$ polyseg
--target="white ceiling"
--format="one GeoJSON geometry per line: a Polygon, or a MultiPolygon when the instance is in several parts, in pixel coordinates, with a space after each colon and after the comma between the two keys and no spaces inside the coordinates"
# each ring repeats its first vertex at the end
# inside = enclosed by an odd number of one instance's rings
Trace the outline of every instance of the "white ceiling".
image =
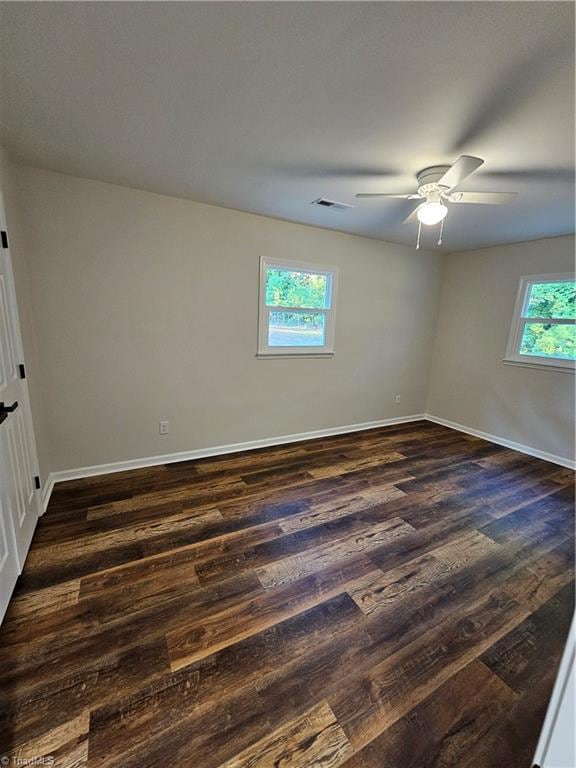
{"type": "Polygon", "coordinates": [[[520,192],[516,201],[504,207],[460,205],[446,219],[445,250],[459,250],[574,232],[574,4],[557,2],[395,2],[75,3],[1,3],[2,78],[0,99],[3,143],[15,161],[68,173],[397,242],[415,243],[416,225],[400,224],[411,209],[410,201],[355,201],[356,191],[408,192],[415,189],[415,173],[426,165],[452,163],[462,152],[486,158],[485,164],[461,189],[520,192]],[[356,205],[351,211],[337,212],[309,205],[320,195],[356,205]]]}

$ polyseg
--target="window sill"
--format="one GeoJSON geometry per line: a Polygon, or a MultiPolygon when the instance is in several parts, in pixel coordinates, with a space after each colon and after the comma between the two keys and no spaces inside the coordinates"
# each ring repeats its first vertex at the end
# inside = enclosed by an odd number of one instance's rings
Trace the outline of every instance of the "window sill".
{"type": "Polygon", "coordinates": [[[307,352],[295,353],[291,352],[287,353],[276,353],[260,352],[256,354],[256,359],[276,359],[299,358],[329,358],[334,357],[335,352],[307,352]]]}
{"type": "Polygon", "coordinates": [[[502,362],[506,365],[510,365],[528,368],[553,371],[574,374],[576,373],[576,368],[573,366],[559,365],[554,363],[542,362],[527,361],[508,358],[504,358],[502,362]]]}

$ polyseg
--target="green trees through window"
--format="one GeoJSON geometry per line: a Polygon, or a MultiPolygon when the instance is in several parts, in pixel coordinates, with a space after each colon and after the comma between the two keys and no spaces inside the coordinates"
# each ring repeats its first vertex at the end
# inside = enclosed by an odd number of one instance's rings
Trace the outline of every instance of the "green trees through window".
{"type": "Polygon", "coordinates": [[[525,316],[529,317],[550,318],[576,318],[576,282],[559,282],[534,283],[531,287],[527,309],[525,316]]]}
{"type": "Polygon", "coordinates": [[[573,322],[576,317],[576,285],[574,281],[535,283],[531,285],[524,316],[526,318],[538,318],[539,322],[525,322],[520,345],[520,354],[571,360],[576,359],[576,327],[573,322]],[[542,322],[543,318],[548,318],[554,322],[542,322]]]}
{"type": "Polygon", "coordinates": [[[338,267],[299,261],[278,261],[271,257],[262,256],[260,260],[261,276],[259,297],[258,355],[286,356],[299,355],[329,356],[334,355],[335,305],[339,272],[338,267]]]}
{"type": "MultiPolygon", "coordinates": [[[[329,304],[328,275],[278,269],[268,268],[266,283],[266,305],[272,307],[293,307],[298,310],[307,309],[327,309],[329,304]]],[[[281,311],[283,312],[271,312],[269,318],[269,346],[322,346],[325,342],[325,316],[323,312],[281,311]]]]}
{"type": "Polygon", "coordinates": [[[576,359],[576,326],[560,324],[544,324],[530,323],[525,325],[520,350],[521,354],[566,359],[572,360],[576,359]]]}
{"type": "Polygon", "coordinates": [[[327,308],[327,275],[268,268],[267,272],[266,291],[266,305],[273,306],[295,307],[308,309],[327,308]]]}

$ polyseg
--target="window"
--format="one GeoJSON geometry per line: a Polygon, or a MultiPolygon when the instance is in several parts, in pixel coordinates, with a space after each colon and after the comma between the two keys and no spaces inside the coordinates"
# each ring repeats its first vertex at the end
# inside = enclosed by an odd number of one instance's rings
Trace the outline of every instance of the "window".
{"type": "Polygon", "coordinates": [[[329,266],[277,260],[263,257],[261,261],[258,356],[331,355],[334,351],[335,304],[338,274],[338,268],[329,266]]]}
{"type": "Polygon", "coordinates": [[[521,279],[506,355],[504,362],[538,367],[542,366],[567,371],[574,371],[576,355],[576,285],[573,275],[558,274],[525,277],[521,279]]]}

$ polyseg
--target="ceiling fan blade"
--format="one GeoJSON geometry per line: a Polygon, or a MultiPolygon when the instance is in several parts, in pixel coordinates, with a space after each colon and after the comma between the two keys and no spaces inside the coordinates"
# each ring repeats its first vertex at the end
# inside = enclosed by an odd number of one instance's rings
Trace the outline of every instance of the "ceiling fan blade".
{"type": "Polygon", "coordinates": [[[423,203],[415,207],[414,210],[404,219],[402,223],[405,224],[415,222],[417,219],[417,213],[420,208],[425,204],[423,203]]]}
{"type": "Polygon", "coordinates": [[[574,64],[574,44],[567,36],[564,38],[558,38],[553,45],[544,39],[538,44],[527,46],[524,52],[510,61],[509,66],[503,66],[499,71],[497,79],[483,97],[474,101],[474,105],[470,111],[463,114],[460,133],[456,136],[452,146],[454,152],[471,148],[478,142],[487,138],[497,129],[513,120],[526,103],[530,101],[533,94],[550,86],[562,69],[574,64]]]}
{"type": "Polygon", "coordinates": [[[569,183],[574,185],[575,177],[576,172],[574,168],[539,168],[529,167],[513,170],[504,169],[484,172],[483,177],[491,179],[504,179],[509,182],[514,180],[526,182],[540,182],[569,183]]]}
{"type": "Polygon", "coordinates": [[[356,198],[385,198],[412,199],[419,199],[422,197],[417,194],[400,194],[378,193],[360,193],[355,195],[356,198]]]}
{"type": "Polygon", "coordinates": [[[276,172],[290,178],[341,179],[373,180],[382,182],[386,178],[398,177],[399,170],[375,165],[358,165],[346,163],[334,164],[321,163],[309,160],[304,162],[293,162],[287,163],[281,162],[269,167],[272,172],[276,172]]]}
{"type": "Polygon", "coordinates": [[[451,189],[457,186],[482,165],[485,160],[475,157],[466,155],[462,155],[448,170],[438,181],[438,185],[444,186],[451,189]]]}
{"type": "Polygon", "coordinates": [[[452,203],[492,204],[504,204],[509,202],[517,196],[517,193],[501,193],[479,192],[465,192],[461,193],[455,193],[449,197],[452,203]]]}

